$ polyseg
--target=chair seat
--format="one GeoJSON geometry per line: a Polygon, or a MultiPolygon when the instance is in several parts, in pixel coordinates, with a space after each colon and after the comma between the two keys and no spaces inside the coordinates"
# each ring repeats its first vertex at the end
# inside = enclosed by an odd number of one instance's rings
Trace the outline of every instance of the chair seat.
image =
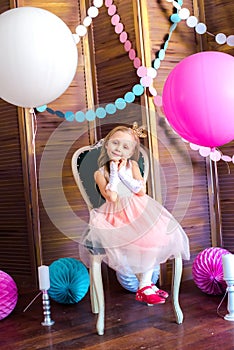
{"type": "Polygon", "coordinates": [[[85,246],[89,251],[91,254],[96,255],[98,254],[105,255],[105,250],[104,248],[100,246],[101,247],[96,247],[94,248],[91,241],[87,240],[86,239],[85,246]]]}

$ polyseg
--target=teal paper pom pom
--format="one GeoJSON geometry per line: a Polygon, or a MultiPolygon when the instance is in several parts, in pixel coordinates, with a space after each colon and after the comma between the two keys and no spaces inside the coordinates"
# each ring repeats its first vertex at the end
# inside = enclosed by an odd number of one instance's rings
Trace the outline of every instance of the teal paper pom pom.
{"type": "Polygon", "coordinates": [[[71,258],[62,258],[55,261],[49,266],[50,278],[50,288],[48,292],[51,298],[59,303],[66,304],[71,304],[78,303],[86,294],[89,288],[90,283],[88,270],[84,264],[78,260],[71,258]]]}

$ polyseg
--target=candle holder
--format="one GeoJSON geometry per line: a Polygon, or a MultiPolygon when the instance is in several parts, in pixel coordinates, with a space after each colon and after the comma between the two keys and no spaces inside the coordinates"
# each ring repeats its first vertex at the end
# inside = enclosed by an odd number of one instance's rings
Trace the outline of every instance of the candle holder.
{"type": "Polygon", "coordinates": [[[228,313],[224,317],[225,320],[230,321],[234,321],[234,255],[232,254],[227,254],[222,256],[223,266],[223,278],[225,281],[227,285],[227,287],[226,291],[228,295],[228,299],[227,306],[228,313]]]}
{"type": "Polygon", "coordinates": [[[228,287],[227,285],[228,300],[227,305],[228,315],[227,313],[224,317],[225,320],[230,321],[234,321],[234,280],[230,281],[227,281],[228,287]]]}
{"type": "Polygon", "coordinates": [[[48,292],[47,290],[42,290],[42,297],[43,309],[44,321],[40,323],[44,326],[50,326],[54,324],[55,322],[52,320],[51,319],[50,314],[51,316],[50,307],[50,302],[48,292]]]}

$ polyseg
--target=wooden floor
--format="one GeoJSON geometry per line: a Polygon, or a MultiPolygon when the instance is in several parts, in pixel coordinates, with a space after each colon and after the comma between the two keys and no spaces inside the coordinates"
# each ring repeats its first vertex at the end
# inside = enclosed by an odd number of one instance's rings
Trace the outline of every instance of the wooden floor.
{"type": "MultiPolygon", "coordinates": [[[[104,336],[97,336],[95,328],[96,316],[91,313],[88,293],[77,305],[61,305],[51,300],[51,317],[56,323],[50,327],[45,327],[40,324],[43,319],[41,297],[38,298],[26,312],[22,312],[32,298],[32,294],[21,296],[15,310],[6,318],[0,322],[0,350],[51,349],[121,350],[132,349],[136,350],[157,349],[173,350],[178,349],[221,350],[234,349],[234,322],[226,321],[217,314],[217,308],[222,298],[221,296],[209,296],[203,293],[191,281],[182,283],[180,297],[180,303],[184,313],[184,322],[181,326],[175,323],[170,297],[164,305],[149,307],[134,300],[134,294],[127,291],[114,281],[111,287],[107,287],[106,298],[106,330],[104,336]]],[[[220,309],[221,314],[226,315],[227,299],[225,299],[220,309]]]]}

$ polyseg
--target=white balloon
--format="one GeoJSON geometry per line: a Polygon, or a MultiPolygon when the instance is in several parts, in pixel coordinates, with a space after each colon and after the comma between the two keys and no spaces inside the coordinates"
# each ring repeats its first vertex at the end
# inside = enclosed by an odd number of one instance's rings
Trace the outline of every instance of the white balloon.
{"type": "Polygon", "coordinates": [[[60,18],[48,11],[39,8],[29,7],[20,7],[4,12],[0,16],[0,95],[3,100],[15,105],[28,108],[40,106],[48,103],[54,100],[64,93],[73,79],[76,72],[78,60],[78,54],[76,44],[73,35],[68,27],[60,18]]]}

